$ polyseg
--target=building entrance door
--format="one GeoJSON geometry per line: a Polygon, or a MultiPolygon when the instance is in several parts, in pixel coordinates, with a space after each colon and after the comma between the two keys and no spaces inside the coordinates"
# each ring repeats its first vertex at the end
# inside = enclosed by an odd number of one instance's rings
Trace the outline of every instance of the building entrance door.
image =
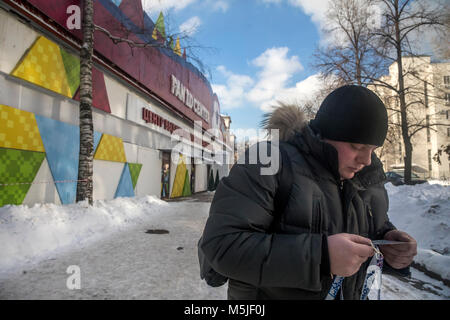
{"type": "Polygon", "coordinates": [[[194,162],[194,158],[191,158],[191,168],[190,181],[191,193],[194,194],[195,192],[195,168],[196,166],[194,162]]]}
{"type": "Polygon", "coordinates": [[[161,182],[161,199],[168,199],[170,196],[169,191],[170,193],[170,165],[171,153],[169,152],[163,151],[162,156],[162,161],[161,182]]]}

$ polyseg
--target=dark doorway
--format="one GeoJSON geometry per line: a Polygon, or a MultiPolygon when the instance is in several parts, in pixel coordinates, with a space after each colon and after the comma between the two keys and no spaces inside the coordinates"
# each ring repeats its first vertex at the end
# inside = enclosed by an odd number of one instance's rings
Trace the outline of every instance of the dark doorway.
{"type": "Polygon", "coordinates": [[[194,194],[195,192],[195,167],[194,158],[191,158],[191,175],[190,179],[191,193],[194,194]]]}
{"type": "Polygon", "coordinates": [[[162,154],[162,161],[161,182],[161,199],[168,199],[170,196],[169,192],[170,190],[170,163],[171,153],[169,152],[163,151],[162,154]]]}
{"type": "Polygon", "coordinates": [[[212,183],[210,178],[212,177],[210,177],[211,171],[211,165],[209,164],[207,164],[207,176],[206,181],[207,189],[208,191],[212,191],[213,183],[212,183]]]}

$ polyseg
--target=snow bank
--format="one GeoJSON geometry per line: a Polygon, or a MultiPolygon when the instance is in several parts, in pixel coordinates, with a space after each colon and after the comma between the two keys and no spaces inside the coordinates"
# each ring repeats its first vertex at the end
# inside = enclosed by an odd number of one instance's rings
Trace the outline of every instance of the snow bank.
{"type": "Polygon", "coordinates": [[[419,249],[417,256],[414,258],[414,262],[418,263],[419,265],[423,266],[428,270],[439,275],[442,278],[448,280],[450,279],[450,256],[446,255],[442,255],[434,251],[425,249],[419,249]]]}
{"type": "Polygon", "coordinates": [[[428,270],[438,274],[445,279],[450,280],[450,186],[447,186],[443,183],[437,183],[431,184],[427,183],[413,186],[407,186],[405,185],[396,187],[389,183],[385,185],[389,195],[390,207],[388,214],[391,220],[398,229],[406,232],[413,236],[417,241],[419,249],[414,261],[424,267],[428,270]]]}
{"type": "Polygon", "coordinates": [[[136,224],[150,215],[160,214],[162,210],[168,203],[152,196],[147,196],[136,198],[119,198],[108,201],[95,201],[93,206],[89,207],[84,201],[76,204],[59,206],[54,204],[37,204],[31,207],[25,205],[15,206],[8,205],[0,208],[0,274],[12,268],[25,264],[32,264],[58,252],[66,251],[75,246],[80,246],[90,243],[115,232],[136,224]]]}
{"type": "Polygon", "coordinates": [[[438,184],[446,186],[450,186],[450,180],[428,180],[428,183],[431,184],[438,184]]]}

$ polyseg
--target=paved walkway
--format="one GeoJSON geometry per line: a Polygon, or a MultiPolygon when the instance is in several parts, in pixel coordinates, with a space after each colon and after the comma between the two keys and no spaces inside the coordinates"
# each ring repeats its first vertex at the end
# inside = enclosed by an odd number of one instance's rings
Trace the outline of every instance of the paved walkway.
{"type": "Polygon", "coordinates": [[[89,246],[74,249],[66,254],[57,255],[6,279],[0,279],[0,299],[145,299],[181,299],[185,300],[196,299],[204,300],[215,299],[226,299],[226,286],[215,288],[210,287],[199,277],[199,264],[197,254],[197,242],[201,235],[208,215],[210,203],[194,201],[183,201],[169,204],[166,210],[138,226],[113,234],[89,246]],[[68,266],[78,266],[80,270],[80,279],[81,289],[69,290],[66,284],[70,276],[67,272],[68,266]],[[159,229],[166,232],[153,232],[159,229]]]}
{"type": "Polygon", "coordinates": [[[212,202],[215,192],[208,191],[204,191],[204,192],[195,193],[191,196],[187,197],[182,197],[170,199],[165,200],[165,201],[172,202],[178,202],[182,201],[186,202],[212,202]]]}

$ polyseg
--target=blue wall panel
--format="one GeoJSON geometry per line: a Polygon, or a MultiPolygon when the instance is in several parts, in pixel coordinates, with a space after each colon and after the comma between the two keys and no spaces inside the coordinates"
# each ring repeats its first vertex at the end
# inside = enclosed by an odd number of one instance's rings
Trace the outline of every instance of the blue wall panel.
{"type": "Polygon", "coordinates": [[[126,163],[123,170],[120,181],[119,182],[115,196],[115,198],[120,197],[133,197],[135,196],[134,192],[133,187],[131,176],[129,169],[128,163],[126,163]]]}
{"type": "Polygon", "coordinates": [[[37,115],[36,119],[45,149],[47,159],[54,181],[72,180],[73,182],[55,183],[62,203],[67,204],[74,203],[76,199],[76,190],[78,175],[79,147],[79,127],[37,115]]]}

